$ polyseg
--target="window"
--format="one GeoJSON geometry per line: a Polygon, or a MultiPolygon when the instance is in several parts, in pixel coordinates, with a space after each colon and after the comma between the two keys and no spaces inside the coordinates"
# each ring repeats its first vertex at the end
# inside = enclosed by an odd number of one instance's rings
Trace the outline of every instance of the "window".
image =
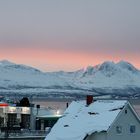
{"type": "Polygon", "coordinates": [[[116,126],[116,132],[117,134],[121,134],[122,132],[122,126],[116,126]]]}
{"type": "Polygon", "coordinates": [[[136,126],[134,125],[130,125],[130,133],[132,133],[132,134],[136,132],[136,126]]]}
{"type": "Polygon", "coordinates": [[[125,110],[125,114],[127,114],[127,110],[125,110]]]}

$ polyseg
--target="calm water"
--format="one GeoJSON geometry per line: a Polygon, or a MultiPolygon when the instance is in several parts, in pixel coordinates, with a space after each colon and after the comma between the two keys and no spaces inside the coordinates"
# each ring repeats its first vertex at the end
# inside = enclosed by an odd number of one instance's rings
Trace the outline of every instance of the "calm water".
{"type": "Polygon", "coordinates": [[[38,104],[42,107],[48,108],[51,107],[49,108],[60,109],[65,110],[66,108],[67,103],[70,104],[71,102],[71,100],[65,100],[61,101],[63,100],[59,101],[58,100],[56,101],[50,100],[52,101],[48,100],[36,100],[32,102],[36,105],[38,104]]]}

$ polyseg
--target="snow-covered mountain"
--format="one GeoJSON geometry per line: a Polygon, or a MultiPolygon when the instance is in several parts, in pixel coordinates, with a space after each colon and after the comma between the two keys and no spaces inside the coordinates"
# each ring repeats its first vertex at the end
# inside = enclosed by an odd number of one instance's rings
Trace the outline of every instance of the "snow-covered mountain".
{"type": "Polygon", "coordinates": [[[43,87],[60,86],[68,86],[67,82],[63,80],[63,79],[58,76],[51,73],[44,73],[39,70],[29,66],[21,65],[10,62],[6,60],[2,60],[4,61],[0,61],[0,86],[4,88],[17,88],[26,87],[43,87]]]}
{"type": "Polygon", "coordinates": [[[13,63],[6,60],[2,60],[1,62],[0,60],[0,89],[1,93],[5,93],[3,92],[10,93],[42,93],[42,92],[47,94],[52,92],[57,94],[62,93],[74,94],[76,93],[87,94],[87,91],[93,93],[91,92],[104,93],[127,94],[127,93],[131,94],[135,94],[139,93],[140,89],[140,71],[137,69],[131,64],[127,62],[123,61],[116,63],[108,61],[105,62],[101,64],[94,66],[89,66],[86,70],[82,69],[77,71],[71,72],[66,72],[62,71],[56,72],[43,72],[35,68],[28,66],[13,63]]]}

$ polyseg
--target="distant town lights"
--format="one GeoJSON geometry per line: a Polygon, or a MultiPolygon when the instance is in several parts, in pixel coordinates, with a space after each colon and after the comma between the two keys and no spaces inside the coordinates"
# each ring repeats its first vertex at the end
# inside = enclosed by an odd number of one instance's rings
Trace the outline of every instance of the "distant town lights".
{"type": "Polygon", "coordinates": [[[56,112],[56,115],[59,115],[60,113],[60,111],[58,109],[56,112]]]}
{"type": "Polygon", "coordinates": [[[9,113],[15,113],[16,111],[16,107],[9,107],[8,111],[9,109],[9,113]]]}
{"type": "Polygon", "coordinates": [[[29,107],[22,107],[22,113],[29,113],[30,111],[29,107]]]}
{"type": "Polygon", "coordinates": [[[12,113],[25,114],[30,114],[30,108],[28,107],[17,107],[9,106],[7,107],[2,107],[5,109],[3,111],[6,113],[12,113]]]}

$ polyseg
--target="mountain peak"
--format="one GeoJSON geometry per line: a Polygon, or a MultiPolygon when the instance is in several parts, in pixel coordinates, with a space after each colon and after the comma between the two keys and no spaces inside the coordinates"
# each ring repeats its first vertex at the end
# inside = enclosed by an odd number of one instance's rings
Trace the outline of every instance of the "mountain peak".
{"type": "Polygon", "coordinates": [[[28,71],[32,72],[33,72],[33,71],[38,73],[39,72],[40,74],[41,71],[37,69],[30,66],[25,65],[21,64],[17,64],[9,61],[10,60],[1,60],[0,63],[0,67],[1,67],[11,70],[9,69],[15,70],[19,70],[17,71],[21,70],[25,72],[25,71],[28,72],[26,71],[30,72],[28,71]]]}
{"type": "Polygon", "coordinates": [[[1,60],[0,63],[0,65],[5,65],[3,66],[10,65],[14,65],[16,64],[7,60],[1,60]]]}
{"type": "Polygon", "coordinates": [[[123,60],[121,60],[116,64],[121,65],[133,65],[128,62],[123,60]]]}
{"type": "Polygon", "coordinates": [[[115,63],[112,61],[106,61],[104,62],[100,65],[99,70],[101,70],[110,71],[110,70],[115,68],[115,63]]]}
{"type": "Polygon", "coordinates": [[[90,75],[92,75],[94,72],[94,67],[92,66],[88,66],[84,72],[83,76],[90,75]]]}
{"type": "Polygon", "coordinates": [[[126,69],[132,72],[137,72],[138,70],[130,63],[126,61],[121,60],[121,61],[116,64],[117,65],[122,68],[125,69],[126,69]]]}

